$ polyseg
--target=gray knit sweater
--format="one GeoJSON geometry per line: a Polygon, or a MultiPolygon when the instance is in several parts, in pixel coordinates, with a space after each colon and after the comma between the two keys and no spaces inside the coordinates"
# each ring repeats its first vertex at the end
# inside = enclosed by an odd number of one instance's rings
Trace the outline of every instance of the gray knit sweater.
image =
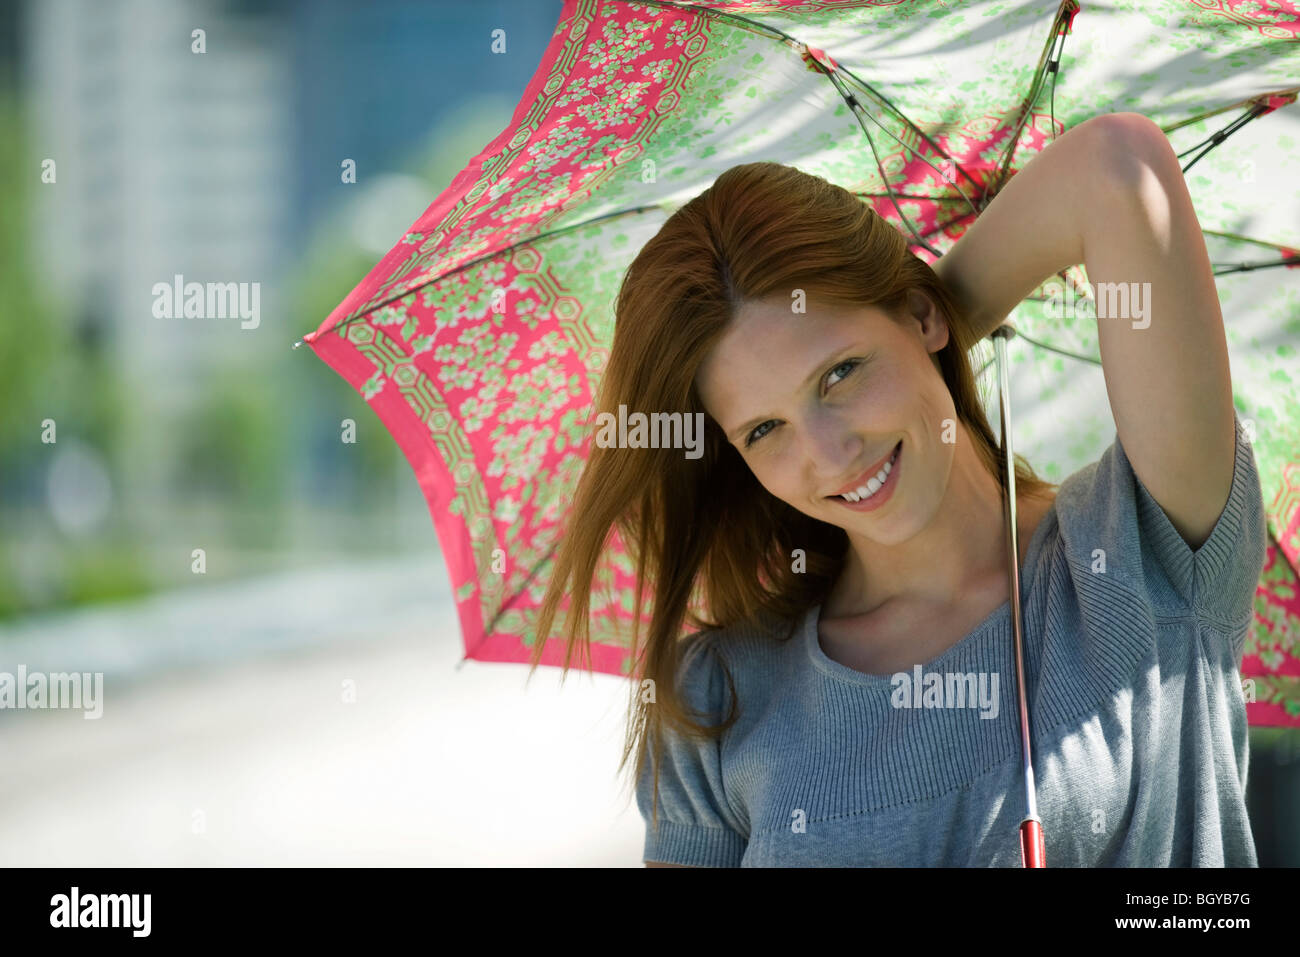
{"type": "MultiPolygon", "coordinates": [[[[1265,553],[1266,531],[1258,472],[1238,418],[1233,482],[1227,503],[1208,541],[1193,553],[1137,477],[1117,437],[1100,458],[1067,478],[1031,540],[1021,578],[1035,779],[1048,866],[1258,866],[1244,795],[1248,761],[1247,724],[1239,667],[1265,553]]],[[[687,703],[722,718],[727,703],[724,664],[736,682],[742,717],[719,741],[699,743],[667,732],[657,832],[650,827],[650,761],[637,785],[637,803],[647,823],[644,860],[707,866],[1021,866],[1017,831],[1024,809],[1010,608],[1008,601],[945,653],[905,674],[882,676],[863,674],[826,657],[817,640],[818,605],[808,609],[787,641],[782,628],[728,628],[686,638],[681,680],[687,703]]]]}

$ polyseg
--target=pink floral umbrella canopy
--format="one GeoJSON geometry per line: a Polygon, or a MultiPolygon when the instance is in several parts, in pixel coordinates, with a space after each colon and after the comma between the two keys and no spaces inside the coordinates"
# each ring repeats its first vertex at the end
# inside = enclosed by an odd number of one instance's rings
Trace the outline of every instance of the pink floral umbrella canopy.
{"type": "MultiPolygon", "coordinates": [[[[1237,409],[1255,444],[1271,538],[1242,671],[1255,682],[1250,723],[1300,726],[1300,399],[1297,388],[1300,217],[1294,184],[1300,181],[1300,14],[1293,3],[1127,0],[1097,6],[1032,0],[1020,4],[787,0],[704,2],[566,0],[551,42],[507,129],[478,154],[305,343],[365,397],[408,457],[428,501],[451,577],[468,659],[527,662],[558,539],[594,430],[591,405],[612,342],[614,297],[630,260],[670,214],[731,166],[763,159],[790,164],[845,186],[905,233],[917,254],[930,263],[953,243],[1009,177],[1059,133],[1101,113],[1136,111],[1160,124],[1180,154],[1216,271],[1225,317],[1237,409]]],[[[1054,319],[1044,307],[1047,285],[1011,315],[1021,331],[1010,352],[1017,450],[1054,482],[1096,459],[1114,437],[1091,315],[1054,319]]],[[[594,670],[628,675],[635,569],[615,534],[590,606],[594,670]]],[[[995,421],[988,342],[974,359],[995,421]]],[[[560,665],[562,614],[541,661],[560,665]]],[[[1086,278],[1077,266],[1056,281],[1078,287],[1086,278]]]]}

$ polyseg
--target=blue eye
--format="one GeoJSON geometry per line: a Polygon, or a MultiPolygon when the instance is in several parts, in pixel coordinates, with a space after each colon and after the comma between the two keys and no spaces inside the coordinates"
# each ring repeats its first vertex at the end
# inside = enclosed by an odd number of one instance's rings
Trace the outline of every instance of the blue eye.
{"type": "MultiPolygon", "coordinates": [[[[745,449],[751,447],[753,443],[767,434],[767,432],[763,432],[759,435],[759,430],[774,420],[768,420],[762,423],[749,433],[744,442],[745,449]]],[[[851,359],[840,362],[828,372],[832,374],[848,365],[850,373],[859,363],[859,360],[851,359]]],[[[848,373],[847,371],[844,376],[838,381],[830,384],[833,385],[847,377],[848,373]]]]}
{"type": "MultiPolygon", "coordinates": [[[[831,371],[833,373],[837,370],[846,366],[850,366],[850,372],[852,368],[857,366],[858,362],[857,360],[845,360],[834,367],[831,371]]],[[[844,376],[847,377],[847,372],[844,376]]]]}
{"type": "MultiPolygon", "coordinates": [[[[765,425],[769,424],[772,420],[768,420],[757,427],[747,436],[744,444],[746,448],[750,447],[756,439],[755,438],[756,433],[765,425]]],[[[765,432],[757,436],[760,438],[767,433],[765,432]]]]}

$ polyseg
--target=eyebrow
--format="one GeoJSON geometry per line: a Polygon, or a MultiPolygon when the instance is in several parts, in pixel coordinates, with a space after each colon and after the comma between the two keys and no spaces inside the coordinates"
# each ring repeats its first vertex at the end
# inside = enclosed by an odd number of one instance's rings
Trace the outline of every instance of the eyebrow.
{"type": "MultiPolygon", "coordinates": [[[[833,353],[818,363],[798,387],[798,391],[802,391],[823,369],[827,369],[833,363],[838,364],[838,360],[855,349],[856,344],[850,344],[833,353]]],[[[755,417],[726,434],[728,438],[732,443],[757,425],[767,421],[772,416],[764,414],[755,417]]]]}

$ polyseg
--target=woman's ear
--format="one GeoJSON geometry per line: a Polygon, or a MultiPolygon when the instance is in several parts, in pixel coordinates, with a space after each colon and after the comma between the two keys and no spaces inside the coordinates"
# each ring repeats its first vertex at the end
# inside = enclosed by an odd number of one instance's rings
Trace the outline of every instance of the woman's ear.
{"type": "Polygon", "coordinates": [[[949,328],[945,317],[939,308],[929,296],[917,289],[910,289],[907,295],[907,309],[910,316],[919,326],[919,330],[927,352],[936,353],[947,345],[949,337],[949,328]]]}

